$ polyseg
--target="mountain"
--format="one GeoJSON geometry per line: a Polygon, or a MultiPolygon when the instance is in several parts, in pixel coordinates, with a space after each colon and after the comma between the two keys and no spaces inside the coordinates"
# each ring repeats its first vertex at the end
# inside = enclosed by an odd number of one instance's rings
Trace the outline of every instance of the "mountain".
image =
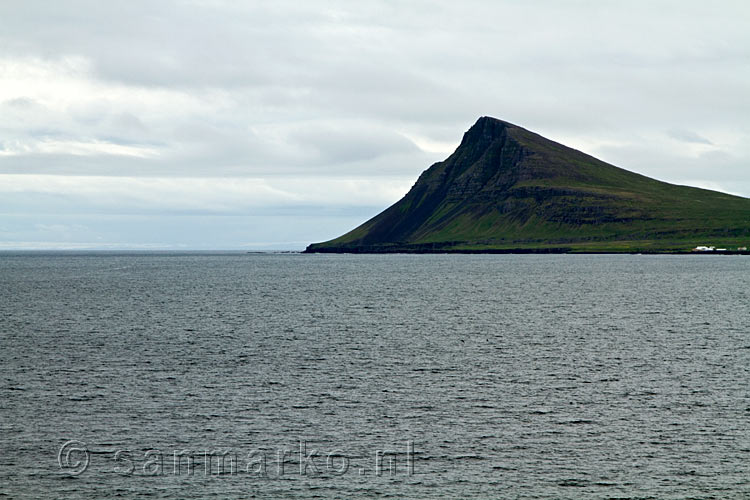
{"type": "Polygon", "coordinates": [[[700,244],[732,248],[750,246],[750,199],[697,188],[673,185],[622,169],[550,140],[513,124],[490,117],[482,117],[465,133],[459,146],[448,158],[429,167],[402,199],[375,217],[337,239],[309,245],[305,252],[493,252],[516,251],[551,252],[684,252],[700,244]]]}

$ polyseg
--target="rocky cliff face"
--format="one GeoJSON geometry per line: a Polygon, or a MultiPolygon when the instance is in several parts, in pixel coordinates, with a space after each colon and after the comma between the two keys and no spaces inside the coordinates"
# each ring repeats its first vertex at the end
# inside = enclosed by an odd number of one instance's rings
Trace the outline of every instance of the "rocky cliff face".
{"type": "Polygon", "coordinates": [[[445,160],[435,164],[422,173],[413,187],[400,201],[349,233],[328,242],[310,245],[309,252],[342,252],[538,250],[594,250],[615,246],[625,251],[637,251],[649,246],[655,249],[682,248],[691,237],[744,238],[750,235],[750,200],[715,192],[668,184],[615,167],[581,152],[564,146],[515,125],[489,117],[481,117],[465,134],[457,150],[445,160]]]}

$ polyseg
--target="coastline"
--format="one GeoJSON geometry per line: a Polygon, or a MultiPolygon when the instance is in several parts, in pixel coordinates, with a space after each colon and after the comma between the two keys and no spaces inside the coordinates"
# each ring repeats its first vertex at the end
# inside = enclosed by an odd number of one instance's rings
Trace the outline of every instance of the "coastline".
{"type": "Polygon", "coordinates": [[[435,249],[398,247],[390,248],[355,247],[351,248],[316,248],[312,249],[308,247],[300,253],[309,254],[542,254],[605,255],[691,255],[701,256],[712,255],[750,255],[750,251],[702,251],[632,250],[615,251],[611,250],[579,250],[571,248],[541,248],[537,249],[529,248],[487,249],[435,249]]]}

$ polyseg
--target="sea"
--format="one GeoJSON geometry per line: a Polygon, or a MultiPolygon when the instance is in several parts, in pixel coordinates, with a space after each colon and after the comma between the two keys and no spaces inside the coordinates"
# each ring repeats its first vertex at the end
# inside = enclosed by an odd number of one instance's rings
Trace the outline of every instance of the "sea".
{"type": "Polygon", "coordinates": [[[306,254],[83,252],[4,252],[0,262],[0,498],[280,498],[750,499],[750,257],[695,255],[312,255],[306,254]]]}

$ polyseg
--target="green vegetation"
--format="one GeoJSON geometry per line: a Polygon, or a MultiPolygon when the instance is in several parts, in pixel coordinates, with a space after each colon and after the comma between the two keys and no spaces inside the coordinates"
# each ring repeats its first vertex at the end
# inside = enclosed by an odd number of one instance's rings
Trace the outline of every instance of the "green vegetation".
{"type": "Polygon", "coordinates": [[[534,251],[569,252],[688,252],[697,245],[711,245],[731,249],[750,246],[750,199],[702,189],[673,185],[627,171],[508,123],[483,116],[466,132],[460,145],[452,155],[423,172],[415,185],[400,201],[347,234],[327,242],[309,245],[307,252],[453,252],[534,251]]]}

